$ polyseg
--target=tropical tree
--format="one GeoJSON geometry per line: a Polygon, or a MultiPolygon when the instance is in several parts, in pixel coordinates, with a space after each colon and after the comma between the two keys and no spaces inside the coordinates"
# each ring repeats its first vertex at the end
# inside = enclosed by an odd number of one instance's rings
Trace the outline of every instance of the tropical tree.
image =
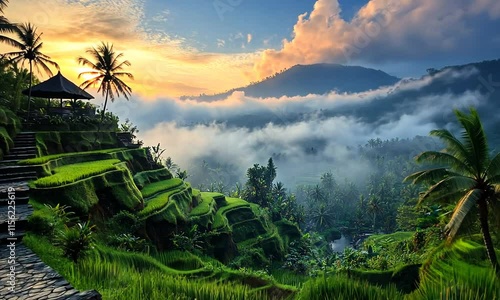
{"type": "Polygon", "coordinates": [[[50,57],[42,53],[41,50],[43,43],[41,40],[41,34],[37,34],[37,29],[32,23],[26,23],[15,27],[14,32],[18,39],[18,40],[12,39],[11,45],[19,49],[17,51],[6,53],[5,56],[15,63],[24,63],[27,59],[29,62],[29,67],[30,79],[28,99],[28,119],[29,119],[31,100],[31,91],[33,83],[33,64],[40,74],[40,67],[50,76],[52,76],[52,72],[48,66],[51,65],[59,69],[58,64],[50,59],[50,57]]]}
{"type": "MultiPolygon", "coordinates": [[[[1,15],[0,16],[0,33],[11,33],[15,31],[16,25],[9,22],[7,18],[5,16],[1,15]]],[[[15,41],[11,38],[3,35],[0,35],[0,42],[3,42],[12,45],[14,45],[15,41]]],[[[0,13],[3,14],[3,9],[7,6],[8,0],[0,0],[0,13]]]]}
{"type": "Polygon", "coordinates": [[[120,97],[121,94],[128,100],[133,90],[120,78],[126,77],[130,79],[134,78],[132,74],[127,72],[122,71],[125,66],[129,66],[132,64],[127,60],[120,62],[120,60],[123,56],[123,53],[116,54],[112,44],[102,42],[102,44],[96,47],[88,48],[85,52],[91,56],[91,60],[81,56],[76,60],[82,65],[94,69],[91,71],[86,71],[79,74],[79,78],[83,76],[93,76],[81,84],[84,90],[91,86],[99,85],[98,92],[101,92],[105,98],[104,107],[101,113],[101,123],[103,122],[108,99],[109,98],[113,103],[116,97],[120,97]]]}
{"type": "Polygon", "coordinates": [[[416,184],[424,183],[431,186],[419,197],[419,205],[422,201],[447,202],[451,201],[456,203],[453,213],[445,229],[449,241],[453,240],[467,215],[476,207],[478,212],[480,225],[488,256],[495,270],[499,272],[499,266],[489,229],[488,216],[488,209],[491,208],[493,213],[498,217],[500,209],[498,194],[500,190],[500,153],[490,157],[487,139],[477,111],[471,107],[469,115],[455,110],[456,117],[463,128],[460,139],[447,130],[443,129],[431,131],[431,135],[439,138],[445,143],[446,147],[443,151],[426,151],[416,157],[417,162],[428,162],[435,165],[441,165],[445,167],[436,167],[414,173],[407,177],[404,181],[411,181],[416,184]]]}

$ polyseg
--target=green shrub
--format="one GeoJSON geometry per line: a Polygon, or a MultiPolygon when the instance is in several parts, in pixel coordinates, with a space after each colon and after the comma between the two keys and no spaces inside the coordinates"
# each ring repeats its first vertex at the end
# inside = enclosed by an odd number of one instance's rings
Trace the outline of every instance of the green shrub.
{"type": "Polygon", "coordinates": [[[39,234],[44,235],[51,239],[56,229],[62,229],[66,225],[71,222],[75,221],[74,213],[67,210],[70,208],[67,206],[58,204],[54,207],[50,205],[45,204],[43,208],[35,210],[32,215],[28,216],[29,227],[32,232],[39,234]]]}
{"type": "Polygon", "coordinates": [[[108,238],[108,244],[120,250],[126,251],[141,252],[149,253],[152,246],[149,242],[145,240],[128,233],[120,234],[110,235],[108,238]]]}
{"type": "Polygon", "coordinates": [[[89,222],[84,223],[79,223],[75,226],[71,227],[65,227],[65,229],[60,231],[56,239],[56,243],[61,247],[63,251],[63,255],[68,258],[75,262],[84,255],[86,251],[90,250],[94,241],[93,237],[92,232],[95,226],[93,225],[91,226],[89,222]]]}
{"type": "Polygon", "coordinates": [[[48,214],[47,211],[39,210],[35,210],[32,215],[28,216],[29,229],[33,232],[37,234],[48,236],[49,238],[52,237],[56,225],[56,221],[53,215],[48,214]]]}
{"type": "Polygon", "coordinates": [[[120,234],[133,234],[142,227],[144,226],[144,223],[137,215],[125,210],[122,210],[116,214],[112,217],[107,220],[107,226],[110,230],[110,231],[115,233],[119,235],[120,234]]]}

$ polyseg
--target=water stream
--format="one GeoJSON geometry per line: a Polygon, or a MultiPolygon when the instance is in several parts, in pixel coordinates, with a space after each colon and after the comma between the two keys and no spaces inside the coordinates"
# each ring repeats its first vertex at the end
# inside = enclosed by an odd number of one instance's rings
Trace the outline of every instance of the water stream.
{"type": "Polygon", "coordinates": [[[342,235],[341,238],[330,243],[331,249],[335,252],[343,252],[346,247],[352,247],[351,244],[352,239],[351,237],[342,235]]]}

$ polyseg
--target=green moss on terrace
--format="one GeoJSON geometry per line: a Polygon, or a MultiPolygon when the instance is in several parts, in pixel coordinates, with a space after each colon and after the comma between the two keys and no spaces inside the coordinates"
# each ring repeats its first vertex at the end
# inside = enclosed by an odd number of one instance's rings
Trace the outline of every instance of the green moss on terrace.
{"type": "MultiPolygon", "coordinates": [[[[170,188],[162,192],[156,193],[150,198],[146,200],[144,209],[139,212],[138,214],[141,218],[156,222],[166,221],[171,224],[177,224],[181,221],[183,222],[187,221],[192,199],[192,189],[189,183],[181,182],[181,185],[176,185],[178,180],[172,179],[164,183],[165,181],[154,183],[155,187],[150,190],[159,190],[159,187],[165,188],[166,186],[170,186],[170,188]]],[[[148,189],[147,185],[144,189],[148,189]]]]}
{"type": "MultiPolygon", "coordinates": [[[[220,194],[216,193],[202,192],[200,194],[200,199],[198,204],[190,213],[190,221],[191,221],[205,228],[207,228],[213,224],[215,215],[217,210],[217,206],[216,201],[213,197],[220,197],[220,194]]],[[[194,190],[193,191],[193,197],[196,197],[194,190]]]]}
{"type": "Polygon", "coordinates": [[[103,131],[99,132],[87,131],[72,131],[68,132],[49,131],[45,132],[36,132],[36,145],[38,150],[39,156],[72,152],[82,152],[120,147],[121,145],[116,135],[116,132],[107,132],[103,131]]]}
{"type": "Polygon", "coordinates": [[[140,172],[134,175],[134,181],[138,188],[142,190],[145,185],[164,180],[171,179],[173,178],[172,174],[165,168],[160,168],[162,169],[151,170],[140,172]]]}
{"type": "Polygon", "coordinates": [[[223,230],[229,228],[229,222],[227,217],[227,213],[233,210],[237,210],[240,212],[245,211],[244,207],[251,211],[250,204],[246,201],[242,199],[238,198],[230,198],[226,197],[225,201],[228,203],[224,206],[220,206],[215,216],[213,227],[214,230],[223,230]]]}
{"type": "Polygon", "coordinates": [[[35,171],[36,170],[39,177],[50,176],[55,169],[68,165],[89,162],[114,159],[125,162],[127,166],[133,173],[143,171],[145,166],[147,166],[147,159],[145,149],[135,149],[117,148],[115,149],[100,150],[78,153],[68,153],[45,156],[20,161],[18,164],[23,165],[31,165],[35,171]]]}
{"type": "Polygon", "coordinates": [[[110,159],[104,160],[67,165],[56,168],[51,171],[55,174],[38,179],[32,183],[36,188],[42,188],[55,187],[68,184],[109,171],[116,170],[120,167],[116,166],[121,161],[117,159],[110,159]]]}
{"type": "Polygon", "coordinates": [[[142,194],[144,198],[149,198],[155,196],[155,195],[167,192],[171,190],[178,189],[178,187],[181,187],[184,183],[183,179],[175,178],[165,180],[156,182],[146,185],[141,191],[142,194]]]}
{"type": "Polygon", "coordinates": [[[31,189],[31,198],[40,203],[48,203],[54,205],[59,203],[63,205],[69,205],[78,215],[88,215],[91,209],[100,204],[101,209],[111,214],[120,210],[136,210],[143,207],[142,195],[133,182],[130,171],[126,168],[122,168],[109,171],[67,184],[48,188],[35,187],[31,189]]]}
{"type": "Polygon", "coordinates": [[[145,149],[125,149],[121,148],[78,153],[70,153],[60,154],[23,161],[22,164],[30,164],[42,162],[42,164],[32,166],[37,172],[39,176],[49,176],[40,178],[31,184],[31,196],[35,201],[43,203],[67,205],[78,214],[82,216],[88,215],[92,210],[97,210],[102,215],[109,215],[122,209],[132,211],[143,208],[143,198],[132,178],[132,171],[143,171],[143,167],[147,161],[145,149]]]}

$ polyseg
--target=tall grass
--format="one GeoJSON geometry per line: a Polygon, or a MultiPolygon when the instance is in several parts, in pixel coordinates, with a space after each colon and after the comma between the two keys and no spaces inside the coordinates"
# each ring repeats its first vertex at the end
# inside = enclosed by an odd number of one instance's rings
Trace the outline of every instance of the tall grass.
{"type": "Polygon", "coordinates": [[[270,272],[275,281],[279,283],[300,288],[301,288],[303,284],[307,281],[311,279],[309,276],[296,273],[288,270],[280,269],[276,269],[270,272]]]}
{"type": "Polygon", "coordinates": [[[471,241],[459,240],[450,246],[442,245],[435,250],[432,257],[423,267],[421,273],[422,277],[420,287],[414,292],[407,297],[411,300],[418,299],[441,299],[446,300],[450,299],[471,300],[476,299],[480,300],[495,299],[500,299],[500,280],[488,263],[484,246],[471,241]]]}
{"type": "Polygon", "coordinates": [[[34,186],[41,188],[54,187],[63,185],[67,184],[112,170],[117,170],[117,166],[114,164],[120,163],[120,160],[116,159],[110,159],[106,160],[102,160],[98,161],[81,163],[77,164],[73,164],[56,168],[53,175],[41,178],[33,182],[34,186]]]}
{"type": "MultiPolygon", "coordinates": [[[[208,281],[201,278],[188,278],[165,272],[157,261],[153,267],[149,266],[154,259],[136,253],[127,255],[108,249],[100,248],[99,254],[88,258],[71,267],[68,280],[80,286],[97,289],[102,294],[104,299],[124,299],[128,300],[139,299],[205,299],[209,300],[238,299],[266,299],[266,294],[256,291],[247,286],[236,283],[229,283],[208,281]]],[[[188,255],[183,255],[179,253],[171,253],[176,258],[188,258],[188,255]]],[[[167,253],[162,259],[167,260],[167,253]]]]}
{"type": "Polygon", "coordinates": [[[328,277],[324,276],[322,277],[314,278],[304,284],[296,299],[303,300],[359,300],[380,300],[384,299],[391,300],[403,299],[403,295],[398,292],[395,287],[391,286],[387,288],[382,288],[368,284],[370,283],[358,281],[341,276],[336,276],[328,277]]]}
{"type": "Polygon", "coordinates": [[[194,255],[189,252],[181,251],[170,251],[168,252],[162,252],[155,255],[154,258],[163,264],[173,269],[186,271],[199,270],[204,268],[204,264],[202,260],[198,257],[194,255]]]}
{"type": "Polygon", "coordinates": [[[450,276],[438,283],[429,280],[422,283],[416,291],[406,297],[407,300],[433,299],[440,300],[496,300],[500,299],[500,280],[492,269],[479,272],[471,270],[466,270],[455,272],[450,276]]]}

